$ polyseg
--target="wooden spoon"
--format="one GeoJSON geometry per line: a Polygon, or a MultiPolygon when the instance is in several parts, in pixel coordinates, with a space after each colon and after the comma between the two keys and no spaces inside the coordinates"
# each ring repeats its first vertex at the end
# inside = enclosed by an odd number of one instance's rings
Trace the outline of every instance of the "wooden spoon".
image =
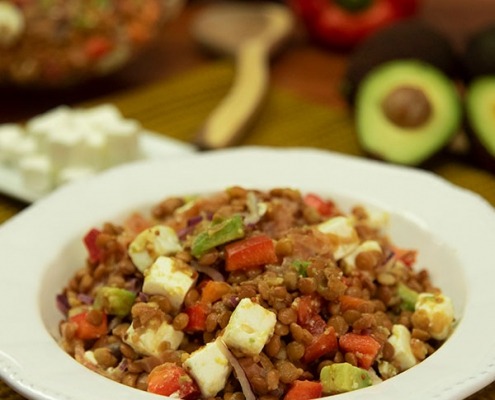
{"type": "Polygon", "coordinates": [[[223,55],[231,55],[235,57],[236,69],[233,84],[226,96],[209,116],[200,130],[196,139],[198,146],[203,149],[213,149],[226,147],[235,144],[247,130],[263,105],[269,85],[269,58],[289,37],[293,30],[294,24],[293,16],[287,7],[280,4],[265,2],[228,2],[214,3],[203,10],[192,23],[192,36],[201,44],[223,55]]]}

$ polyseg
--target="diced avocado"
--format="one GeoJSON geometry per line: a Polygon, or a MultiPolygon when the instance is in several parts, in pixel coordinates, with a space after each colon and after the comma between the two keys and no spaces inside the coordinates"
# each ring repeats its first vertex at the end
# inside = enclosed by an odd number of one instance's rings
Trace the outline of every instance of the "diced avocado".
{"type": "Polygon", "coordinates": [[[103,286],[98,289],[95,298],[93,305],[95,309],[99,309],[109,314],[123,317],[130,313],[131,308],[134,303],[136,296],[136,294],[125,289],[115,287],[103,286]]]}
{"type": "Polygon", "coordinates": [[[232,217],[219,222],[220,221],[213,221],[206,230],[202,232],[195,237],[191,246],[191,252],[194,257],[199,257],[211,249],[215,247],[243,237],[245,236],[243,219],[239,214],[232,217]]]}
{"type": "Polygon", "coordinates": [[[397,288],[397,293],[401,300],[401,307],[405,310],[410,311],[414,311],[415,307],[418,297],[418,292],[417,292],[410,288],[406,285],[400,281],[397,288]]]}
{"type": "Polygon", "coordinates": [[[450,77],[459,76],[459,61],[451,43],[445,36],[426,22],[419,19],[410,19],[400,21],[383,28],[370,36],[357,47],[350,57],[342,88],[344,97],[352,104],[354,104],[355,96],[362,80],[377,67],[387,62],[398,60],[418,60],[431,65],[450,77]]]}
{"type": "Polygon", "coordinates": [[[454,83],[442,72],[429,64],[414,60],[399,60],[386,63],[373,70],[362,82],[357,95],[355,114],[358,140],[363,150],[368,154],[376,158],[393,163],[414,166],[424,164],[448,144],[460,128],[462,115],[460,96],[454,83]]]}
{"type": "Polygon", "coordinates": [[[372,380],[367,371],[348,363],[336,363],[323,367],[320,373],[320,378],[323,388],[323,393],[328,394],[344,393],[372,385],[372,380]]]}

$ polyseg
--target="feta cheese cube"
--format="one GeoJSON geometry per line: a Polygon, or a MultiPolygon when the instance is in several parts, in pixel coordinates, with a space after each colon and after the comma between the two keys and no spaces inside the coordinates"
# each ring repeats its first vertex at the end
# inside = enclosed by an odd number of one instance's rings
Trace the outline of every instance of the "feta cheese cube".
{"type": "Polygon", "coordinates": [[[0,127],[0,162],[10,166],[17,166],[21,158],[35,153],[36,149],[36,144],[33,139],[26,135],[25,132],[21,126],[14,124],[5,124],[0,127]]]}
{"type": "Polygon", "coordinates": [[[140,125],[137,121],[129,119],[121,119],[123,120],[110,122],[106,125],[102,127],[102,131],[107,137],[108,143],[106,159],[107,166],[112,166],[137,159],[139,156],[139,145],[138,147],[139,135],[141,129],[140,125]]]}
{"type": "Polygon", "coordinates": [[[191,267],[184,263],[172,258],[164,256],[160,256],[149,268],[145,270],[144,275],[143,292],[149,294],[163,295],[168,298],[174,309],[178,310],[181,306],[187,293],[197,279],[197,272],[191,267]]]}
{"type": "Polygon", "coordinates": [[[277,319],[275,313],[254,302],[248,298],[244,298],[239,303],[232,314],[228,324],[226,327],[222,337],[225,344],[230,348],[239,350],[245,354],[253,356],[259,354],[273,333],[277,319]]]}
{"type": "Polygon", "coordinates": [[[204,398],[209,398],[213,397],[224,388],[232,369],[228,359],[223,353],[220,348],[219,342],[220,338],[218,338],[214,341],[209,343],[192,353],[190,357],[184,362],[184,366],[195,380],[199,387],[204,398]]]}
{"type": "Polygon", "coordinates": [[[135,329],[133,325],[129,326],[124,337],[124,341],[129,345],[137,352],[144,355],[153,356],[158,356],[162,350],[161,346],[163,342],[168,342],[171,349],[177,349],[180,345],[184,336],[184,332],[175,330],[172,325],[166,322],[162,322],[158,327],[154,329],[151,327],[140,327],[135,329]]]}
{"type": "Polygon", "coordinates": [[[454,317],[454,310],[452,302],[450,298],[442,294],[420,293],[415,306],[415,316],[419,316],[420,319],[426,319],[428,322],[427,330],[434,339],[441,340],[445,340],[449,335],[453,329],[454,317]]]}
{"type": "Polygon", "coordinates": [[[368,252],[373,251],[381,254],[382,250],[380,245],[377,241],[371,240],[367,240],[362,243],[350,253],[342,259],[343,268],[346,273],[348,273],[356,268],[356,259],[358,255],[364,252],[368,252]]]}
{"type": "Polygon", "coordinates": [[[73,130],[69,125],[52,132],[48,135],[48,139],[46,153],[51,160],[55,170],[57,171],[65,167],[81,165],[79,149],[83,142],[83,135],[81,131],[73,130]]]}
{"type": "Polygon", "coordinates": [[[43,194],[49,192],[55,186],[54,177],[54,173],[52,165],[48,157],[37,153],[36,155],[25,157],[19,162],[19,172],[24,186],[28,190],[38,194],[43,194]]]}
{"type": "Polygon", "coordinates": [[[412,351],[410,342],[411,340],[411,335],[408,329],[403,325],[399,324],[395,324],[392,328],[392,334],[387,341],[393,346],[394,350],[394,362],[401,371],[407,370],[418,363],[412,351]]]}
{"type": "Polygon", "coordinates": [[[96,174],[96,170],[90,167],[86,167],[82,166],[83,167],[70,167],[64,168],[59,171],[57,175],[55,184],[58,186],[68,183],[87,178],[96,174]]]}
{"type": "Polygon", "coordinates": [[[103,104],[88,108],[83,108],[74,110],[76,117],[86,121],[90,125],[100,131],[106,125],[113,122],[122,120],[123,117],[119,109],[115,105],[108,103],[103,104]]]}
{"type": "Polygon", "coordinates": [[[350,217],[338,216],[330,219],[318,225],[317,229],[328,236],[333,245],[333,255],[335,260],[338,261],[353,251],[359,244],[359,237],[354,227],[352,219],[350,217]]]}
{"type": "Polygon", "coordinates": [[[182,247],[175,231],[170,227],[162,225],[156,225],[143,231],[136,236],[129,246],[128,253],[135,266],[142,272],[149,268],[159,256],[174,254],[182,250],[182,247]]]}
{"type": "Polygon", "coordinates": [[[27,121],[26,126],[27,133],[34,138],[37,143],[39,151],[44,152],[46,151],[46,147],[49,135],[60,130],[72,125],[71,121],[72,119],[72,111],[70,107],[66,106],[60,106],[34,117],[27,121]]]}

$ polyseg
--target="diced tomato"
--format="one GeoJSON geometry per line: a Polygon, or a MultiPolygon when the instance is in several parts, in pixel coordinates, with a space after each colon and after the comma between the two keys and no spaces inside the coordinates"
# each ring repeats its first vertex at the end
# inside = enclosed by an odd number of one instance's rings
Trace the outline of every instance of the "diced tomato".
{"type": "Polygon", "coordinates": [[[93,228],[84,236],[83,241],[88,252],[90,262],[94,263],[100,261],[101,254],[101,250],[96,244],[96,240],[101,231],[95,228],[93,228]]]}
{"type": "Polygon", "coordinates": [[[320,313],[321,309],[321,301],[319,297],[311,295],[302,295],[297,301],[297,315],[298,323],[303,326],[308,325],[313,318],[320,313]]]}
{"type": "Polygon", "coordinates": [[[91,60],[96,60],[100,59],[107,54],[113,49],[114,44],[107,37],[101,36],[93,36],[88,38],[84,46],[85,53],[87,57],[91,60]]]}
{"type": "Polygon", "coordinates": [[[417,251],[413,250],[399,248],[395,246],[393,250],[395,259],[398,260],[402,261],[406,266],[411,267],[415,264],[417,256],[417,251]]]}
{"type": "Polygon", "coordinates": [[[302,359],[304,363],[309,363],[325,355],[334,354],[338,349],[338,342],[337,338],[336,333],[333,327],[327,327],[324,332],[319,335],[314,337],[314,339],[306,348],[304,355],[302,359]]]}
{"type": "Polygon", "coordinates": [[[225,247],[226,271],[232,271],[241,269],[247,269],[271,263],[277,263],[277,257],[273,240],[268,235],[259,235],[237,241],[227,245],[225,247]]]}
{"type": "Polygon", "coordinates": [[[328,200],[324,200],[318,195],[311,193],[309,193],[304,196],[303,200],[305,204],[312,207],[316,209],[320,215],[327,217],[333,215],[336,210],[335,205],[332,201],[328,200]]]}
{"type": "Polygon", "coordinates": [[[76,336],[77,337],[84,340],[96,339],[106,334],[108,329],[107,315],[100,311],[93,311],[99,313],[101,316],[101,318],[96,326],[94,323],[95,318],[88,317],[89,311],[84,311],[74,315],[69,318],[69,321],[74,323],[77,325],[76,336]]]}
{"type": "Polygon", "coordinates": [[[296,380],[292,384],[290,388],[284,397],[284,400],[307,400],[319,398],[322,396],[322,384],[317,381],[311,381],[296,380]]]}
{"type": "Polygon", "coordinates": [[[199,398],[200,392],[196,383],[183,368],[173,363],[164,363],[154,368],[150,373],[148,377],[148,382],[147,391],[153,393],[166,396],[176,396],[181,399],[192,400],[199,398]]]}
{"type": "Polygon", "coordinates": [[[367,300],[358,297],[346,295],[341,295],[339,298],[341,311],[344,312],[348,310],[360,310],[360,309],[363,305],[367,303],[367,300]]]}
{"type": "Polygon", "coordinates": [[[369,369],[372,365],[379,353],[381,346],[379,342],[369,335],[365,335],[352,333],[346,333],[339,338],[339,347],[345,352],[353,353],[356,357],[358,362],[358,366],[364,369],[369,369]]]}
{"type": "Polygon", "coordinates": [[[204,303],[199,302],[190,306],[185,309],[185,313],[188,315],[189,319],[188,323],[184,331],[190,332],[194,332],[203,331],[206,329],[206,320],[208,313],[209,309],[208,305],[204,303]]]}
{"type": "Polygon", "coordinates": [[[206,304],[210,304],[222,298],[223,295],[229,293],[232,288],[228,283],[219,281],[208,281],[204,286],[201,293],[201,302],[206,304]]]}

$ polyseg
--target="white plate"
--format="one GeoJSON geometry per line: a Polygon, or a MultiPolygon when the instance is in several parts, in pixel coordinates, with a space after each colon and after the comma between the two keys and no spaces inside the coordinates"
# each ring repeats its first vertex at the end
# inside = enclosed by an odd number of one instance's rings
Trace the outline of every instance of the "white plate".
{"type": "MultiPolygon", "coordinates": [[[[195,150],[193,146],[151,131],[143,131],[140,136],[139,142],[141,153],[143,158],[160,158],[190,153],[195,150]]],[[[31,203],[46,195],[46,194],[41,195],[28,189],[22,181],[22,177],[17,169],[0,164],[0,192],[25,202],[31,203]]]]}
{"type": "Polygon", "coordinates": [[[495,211],[486,201],[435,176],[419,171],[320,151],[303,149],[281,150],[254,148],[199,153],[195,156],[171,158],[167,161],[149,160],[112,169],[86,181],[69,185],[40,200],[0,227],[0,243],[3,270],[0,282],[0,376],[28,399],[45,400],[134,400],[157,399],[154,395],[124,386],[102,377],[80,365],[56,345],[57,323],[61,317],[55,306],[55,297],[76,268],[82,265],[84,254],[81,238],[89,228],[122,217],[135,209],[149,206],[170,195],[212,192],[236,184],[254,188],[291,187],[332,196],[345,208],[356,203],[388,211],[391,217],[390,236],[400,245],[419,249],[419,264],[431,270],[433,281],[453,299],[459,323],[454,333],[440,349],[425,361],[398,376],[375,386],[330,398],[360,400],[448,400],[463,399],[495,380],[495,320],[492,313],[495,302],[493,254],[495,241],[495,211]]]}

